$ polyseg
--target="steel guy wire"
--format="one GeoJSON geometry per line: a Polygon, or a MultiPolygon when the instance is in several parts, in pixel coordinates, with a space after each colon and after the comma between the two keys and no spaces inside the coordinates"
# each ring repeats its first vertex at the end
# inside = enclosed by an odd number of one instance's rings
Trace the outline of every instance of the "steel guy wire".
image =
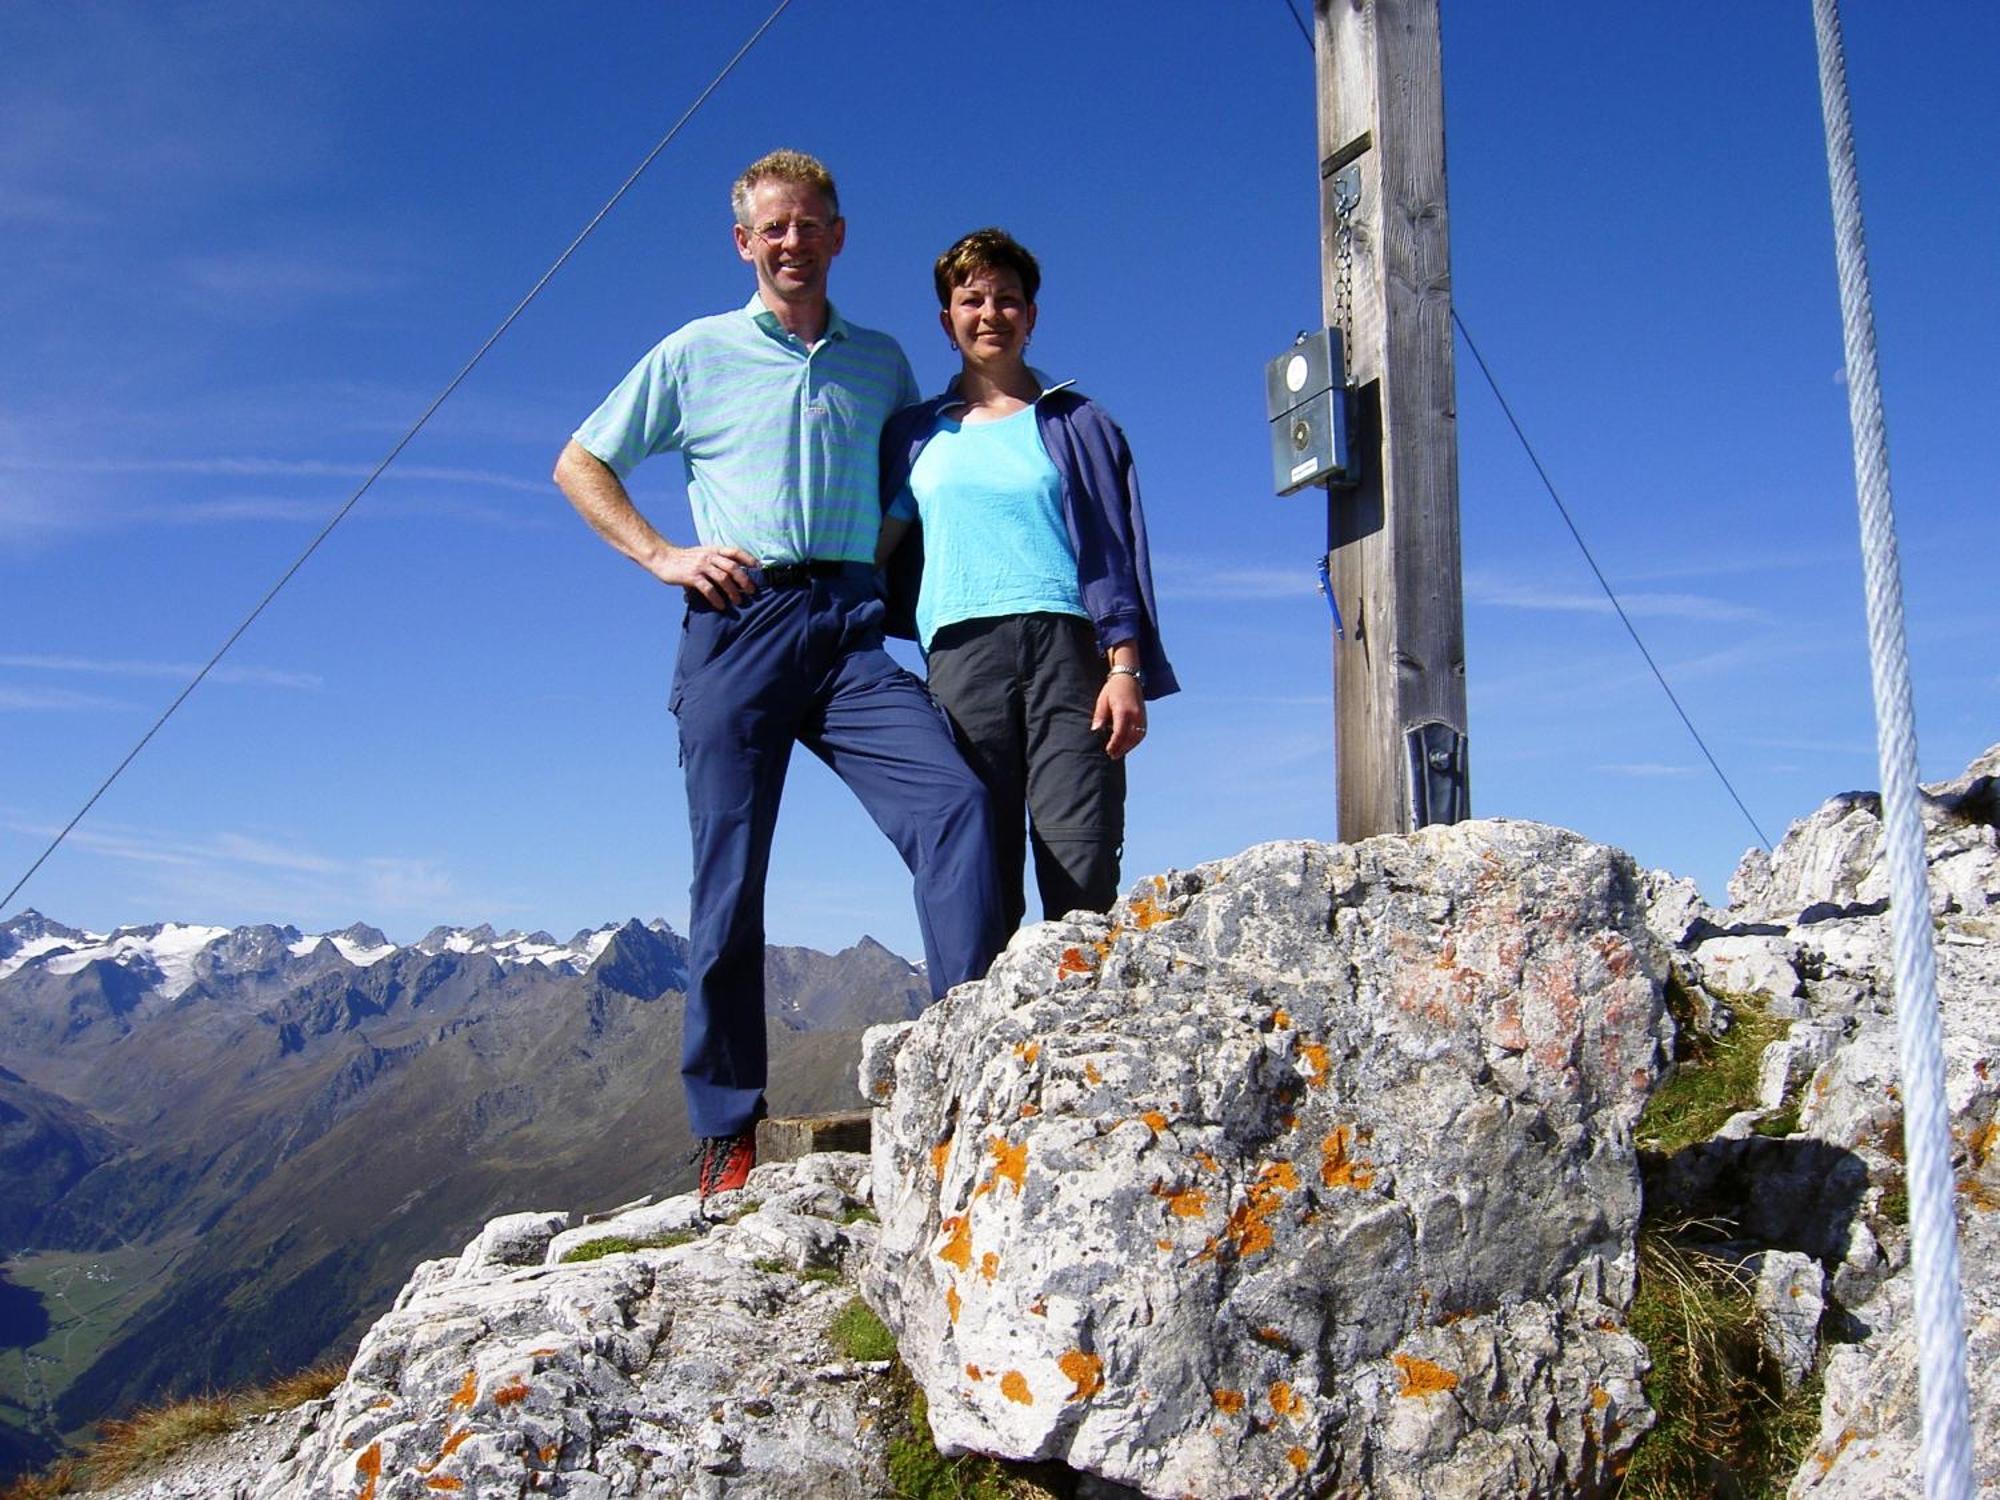
{"type": "Polygon", "coordinates": [[[1964,1314],[1956,1242],[1956,1202],[1923,834],[1917,803],[1917,755],[1895,528],[1863,220],[1846,80],[1844,44],[1837,0],[1814,0],[1813,8],[1831,193],[1866,596],[1882,797],[1883,842],[1890,881],[1890,914],[1918,1356],[1921,1467],[1928,1500],[1969,1500],[1973,1493],[1964,1314]]]}
{"type": "Polygon", "coordinates": [[[669,145],[792,2],[781,0],[773,9],[508,314],[268,590],[0,901],[2,912],[118,778],[414,438],[663,151],[669,145]]]}
{"type": "Polygon", "coordinates": [[[1666,679],[1616,593],[1601,570],[1568,509],[1558,493],[1474,341],[1455,308],[1451,317],[1512,429],[1593,574],[1677,715],[1767,852],[1772,845],[1726,775],[1666,679]]]}

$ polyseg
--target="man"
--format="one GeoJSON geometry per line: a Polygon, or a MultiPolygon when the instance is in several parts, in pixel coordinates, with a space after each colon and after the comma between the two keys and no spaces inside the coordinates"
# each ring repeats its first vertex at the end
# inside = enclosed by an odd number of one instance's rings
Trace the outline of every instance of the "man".
{"type": "Polygon", "coordinates": [[[834,182],[822,163],[797,151],[775,151],[752,164],[732,188],[736,252],[755,270],[756,292],[744,309],[692,321],[655,346],[576,433],[559,458],[554,478],[574,508],[611,545],[659,580],[685,590],[686,613],[670,702],[678,721],[693,844],[690,983],[684,1022],[683,1075],[692,1129],[702,1140],[698,1187],[703,1197],[740,1187],[754,1162],[754,1124],[764,1111],[763,895],[772,835],[792,743],[805,744],[848,784],[911,868],[932,994],[983,973],[1001,938],[985,796],[922,687],[881,649],[883,615],[872,562],[879,525],[878,440],[886,416],[919,396],[908,362],[893,338],[846,322],[827,300],[828,270],[845,242],[834,182]],[[642,458],[678,449],[686,468],[696,544],[672,544],[633,506],[622,480],[642,458]]]}

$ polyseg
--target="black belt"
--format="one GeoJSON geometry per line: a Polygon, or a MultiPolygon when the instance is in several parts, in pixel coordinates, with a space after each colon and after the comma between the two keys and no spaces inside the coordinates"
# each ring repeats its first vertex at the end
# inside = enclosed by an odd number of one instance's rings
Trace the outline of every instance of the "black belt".
{"type": "Polygon", "coordinates": [[[873,571],[871,565],[837,560],[809,560],[762,565],[759,571],[763,585],[772,588],[805,587],[811,580],[871,575],[873,571]]]}

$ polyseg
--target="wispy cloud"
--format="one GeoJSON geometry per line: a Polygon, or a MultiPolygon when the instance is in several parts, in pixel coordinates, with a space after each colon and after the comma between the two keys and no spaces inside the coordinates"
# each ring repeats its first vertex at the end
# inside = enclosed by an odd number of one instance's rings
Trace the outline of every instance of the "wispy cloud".
{"type": "Polygon", "coordinates": [[[115,700],[67,689],[23,688],[0,685],[0,711],[29,712],[86,710],[121,706],[115,700]]]}
{"type": "MultiPolygon", "coordinates": [[[[311,460],[292,460],[237,456],[212,456],[195,458],[106,459],[44,459],[0,458],[0,471],[122,475],[155,474],[232,478],[306,477],[363,478],[372,471],[373,465],[311,460]]],[[[397,464],[385,473],[381,482],[436,482],[489,487],[547,497],[552,489],[548,479],[495,471],[445,466],[397,464]]]]}
{"type": "Polygon", "coordinates": [[[399,272],[369,267],[351,258],[335,261],[300,255],[238,251],[229,254],[196,258],[181,262],[178,269],[185,285],[202,305],[240,313],[264,314],[292,310],[312,301],[375,295],[399,285],[405,279],[399,272]]]}
{"type": "MultiPolygon", "coordinates": [[[[145,661],[28,654],[0,654],[0,668],[66,673],[158,679],[187,679],[200,670],[199,663],[145,661]]],[[[319,674],[224,664],[211,669],[206,680],[218,683],[316,690],[324,684],[319,674]]]]}
{"type": "MultiPolygon", "coordinates": [[[[400,918],[428,925],[450,910],[497,911],[505,904],[469,898],[441,861],[425,856],[374,853],[348,856],[328,854],[302,841],[263,832],[228,830],[193,836],[113,824],[84,824],[70,833],[65,843],[72,856],[98,858],[126,868],[139,882],[129,897],[135,906],[127,920],[276,921],[311,927],[400,918]]],[[[12,815],[5,820],[10,831],[44,841],[56,835],[57,827],[12,815]]]]}
{"type": "Polygon", "coordinates": [[[1316,595],[1318,582],[1310,566],[1285,569],[1262,567],[1216,567],[1174,558],[1155,559],[1156,580],[1160,597],[1173,601],[1292,601],[1316,595]]]}
{"type": "MultiPolygon", "coordinates": [[[[1469,573],[1464,584],[1468,604],[1560,613],[1613,614],[1613,605],[1601,591],[1569,591],[1553,589],[1537,583],[1469,573]]],[[[1773,617],[1767,609],[1696,593],[1632,591],[1619,593],[1620,603],[1631,618],[1671,618],[1717,623],[1769,622],[1773,617]]]]}
{"type": "Polygon", "coordinates": [[[1632,762],[1628,763],[1607,763],[1594,766],[1593,770],[1605,774],[1644,779],[1657,778],[1673,778],[1699,775],[1702,768],[1693,766],[1675,765],[1652,762],[1632,762]]]}

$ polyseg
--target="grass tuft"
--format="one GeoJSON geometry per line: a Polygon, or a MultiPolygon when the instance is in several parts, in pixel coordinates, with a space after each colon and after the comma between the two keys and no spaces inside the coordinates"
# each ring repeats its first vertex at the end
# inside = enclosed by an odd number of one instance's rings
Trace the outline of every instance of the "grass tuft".
{"type": "MultiPolygon", "coordinates": [[[[1719,1037],[1708,1035],[1693,1024],[1693,1014],[1677,985],[1669,985],[1669,999],[1677,1024],[1675,1074],[1655,1091],[1642,1114],[1637,1133],[1640,1146],[1666,1154],[1709,1139],[1734,1113],[1756,1107],[1758,1076],[1763,1050],[1786,1033],[1789,1022],[1770,1016],[1768,1001],[1758,996],[1728,995],[1735,1017],[1730,1029],[1719,1037]]],[[[1792,1125],[1796,1124],[1796,1106],[1792,1109],[1792,1125]]]]}
{"type": "Polygon", "coordinates": [[[896,1348],[893,1337],[881,1320],[857,1295],[835,1317],[829,1328],[829,1339],[847,1358],[858,1361],[874,1361],[895,1358],[896,1348]]]}
{"type": "Polygon", "coordinates": [[[887,1463],[893,1493],[901,1500],[1058,1500],[1074,1494],[1073,1474],[1057,1465],[1015,1465],[974,1453],[948,1458],[938,1452],[928,1421],[927,1400],[900,1365],[895,1373],[899,1387],[905,1391],[902,1429],[890,1438],[887,1463]]]}
{"type": "Polygon", "coordinates": [[[1621,1500],[1659,1500],[1696,1495],[1734,1495],[1750,1500],[1778,1500],[1809,1449],[1818,1428],[1819,1387],[1816,1378],[1786,1396],[1759,1342],[1759,1320],[1746,1271],[1687,1242],[1686,1235],[1701,1226],[1683,1225],[1641,1231],[1639,1287],[1630,1314],[1630,1331],[1647,1344],[1654,1365],[1644,1384],[1658,1421],[1632,1453],[1619,1493],[1621,1500]]]}
{"type": "Polygon", "coordinates": [[[229,1433],[245,1419],[230,1397],[210,1395],[194,1397],[138,1410],[130,1419],[102,1423],[96,1445],[86,1464],[93,1487],[102,1487],[153,1469],[203,1439],[229,1433]]]}
{"type": "Polygon", "coordinates": [[[583,1263],[603,1258],[609,1255],[627,1253],[642,1249],[672,1248],[692,1242],[700,1236],[690,1231],[678,1231],[658,1236],[640,1239],[615,1235],[584,1242],[573,1247],[561,1257],[559,1264],[583,1263]]]}
{"type": "Polygon", "coordinates": [[[126,1419],[101,1423],[95,1439],[83,1453],[64,1458],[40,1473],[18,1477],[0,1490],[0,1500],[48,1500],[89,1490],[98,1490],[154,1470],[202,1440],[230,1433],[254,1418],[326,1397],[346,1376],[345,1362],[324,1361],[309,1368],[239,1392],[192,1397],[142,1408],[126,1419]]]}
{"type": "Polygon", "coordinates": [[[879,1215],[869,1207],[857,1205],[844,1210],[840,1216],[839,1221],[843,1226],[858,1223],[880,1224],[879,1215]]]}

